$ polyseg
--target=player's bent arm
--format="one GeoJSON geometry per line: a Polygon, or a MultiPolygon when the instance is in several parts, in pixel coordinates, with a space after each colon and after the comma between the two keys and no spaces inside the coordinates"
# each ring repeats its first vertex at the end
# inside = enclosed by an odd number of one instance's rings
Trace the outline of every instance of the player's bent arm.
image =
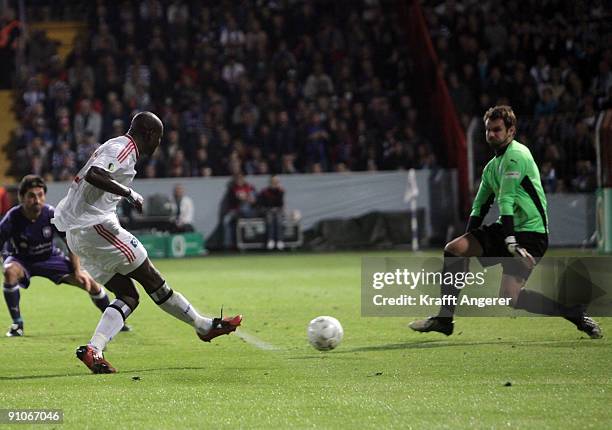
{"type": "Polygon", "coordinates": [[[498,198],[499,209],[502,227],[505,237],[505,242],[507,249],[510,254],[520,258],[531,268],[535,265],[535,260],[531,254],[519,244],[515,236],[514,227],[514,203],[516,199],[517,191],[521,181],[525,175],[525,164],[523,159],[519,154],[513,155],[507,157],[507,159],[502,167],[500,182],[501,183],[498,198]]]}
{"type": "Polygon", "coordinates": [[[525,174],[525,171],[523,159],[517,154],[515,155],[509,155],[502,168],[500,182],[500,190],[498,196],[498,202],[503,230],[506,237],[514,236],[514,224],[513,220],[514,212],[514,205],[517,195],[517,191],[521,181],[525,174]]]}
{"type": "Polygon", "coordinates": [[[93,186],[107,192],[126,198],[130,204],[132,204],[137,210],[142,211],[143,198],[132,189],[121,184],[115,180],[110,176],[109,172],[98,166],[91,166],[87,172],[84,179],[93,186]]]}
{"type": "Polygon", "coordinates": [[[10,233],[12,228],[10,219],[8,214],[6,214],[2,219],[0,222],[0,249],[4,246],[5,242],[9,240],[10,236],[10,233]]]}
{"type": "Polygon", "coordinates": [[[91,283],[92,281],[88,274],[81,268],[80,261],[79,257],[75,254],[69,249],[68,256],[72,264],[74,270],[73,275],[76,282],[84,289],[89,292],[91,289],[91,283]]]}
{"type": "Polygon", "coordinates": [[[114,180],[107,171],[97,166],[91,166],[87,172],[84,179],[93,186],[107,192],[127,198],[130,194],[130,188],[127,187],[114,180]]]}
{"type": "Polygon", "coordinates": [[[82,277],[82,271],[79,257],[75,254],[71,250],[66,237],[66,233],[60,231],[53,225],[52,227],[54,232],[61,238],[65,245],[68,252],[68,257],[71,263],[74,270],[74,275],[78,282],[82,277]]]}
{"type": "Polygon", "coordinates": [[[486,175],[486,171],[484,171],[482,179],[473,204],[468,223],[466,228],[466,232],[469,232],[479,227],[484,219],[494,201],[495,195],[492,188],[489,184],[486,175]]]}

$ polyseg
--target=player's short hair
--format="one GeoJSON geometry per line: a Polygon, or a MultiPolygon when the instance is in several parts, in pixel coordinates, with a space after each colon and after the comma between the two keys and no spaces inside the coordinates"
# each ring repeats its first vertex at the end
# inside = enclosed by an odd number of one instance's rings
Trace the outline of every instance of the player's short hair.
{"type": "Polygon", "coordinates": [[[487,110],[482,120],[486,123],[487,120],[493,120],[502,119],[507,129],[517,124],[517,120],[515,115],[511,107],[506,105],[497,105],[487,110]]]}
{"type": "Polygon", "coordinates": [[[18,193],[19,191],[19,196],[23,197],[28,190],[32,188],[41,187],[44,191],[46,195],[47,190],[47,186],[43,178],[37,175],[25,175],[22,179],[19,185],[18,193]]]}

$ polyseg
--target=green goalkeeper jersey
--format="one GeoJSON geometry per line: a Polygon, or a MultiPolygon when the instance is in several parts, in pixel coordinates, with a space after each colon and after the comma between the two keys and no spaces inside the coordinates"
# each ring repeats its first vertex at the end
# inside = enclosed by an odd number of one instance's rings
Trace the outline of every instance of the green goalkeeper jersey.
{"type": "MultiPolygon", "coordinates": [[[[472,206],[471,216],[484,217],[495,198],[499,207],[500,216],[513,215],[514,231],[548,233],[547,222],[547,203],[541,182],[538,168],[529,149],[518,141],[514,140],[488,162],[484,169],[480,186],[472,206]]],[[[500,217],[497,222],[502,222],[500,217]]]]}

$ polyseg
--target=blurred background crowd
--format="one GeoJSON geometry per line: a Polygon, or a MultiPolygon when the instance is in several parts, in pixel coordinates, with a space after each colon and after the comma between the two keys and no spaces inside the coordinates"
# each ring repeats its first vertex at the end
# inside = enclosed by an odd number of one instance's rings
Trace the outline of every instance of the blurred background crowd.
{"type": "MultiPolygon", "coordinates": [[[[93,151],[107,139],[126,132],[134,111],[153,110],[161,117],[166,127],[161,149],[152,157],[139,160],[138,177],[179,177],[246,174],[306,173],[434,168],[444,163],[443,148],[438,146],[413,101],[412,73],[415,60],[405,42],[406,32],[395,1],[373,0],[308,1],[270,0],[204,2],[179,0],[108,1],[96,0],[74,8],[38,8],[30,14],[33,19],[48,19],[52,13],[65,18],[86,13],[89,32],[75,41],[75,48],[63,62],[45,32],[18,32],[26,44],[26,60],[13,77],[20,126],[15,130],[8,148],[14,177],[34,172],[50,180],[70,180],[93,151]]],[[[524,0],[450,1],[421,2],[433,44],[460,121],[466,131],[492,104],[511,104],[519,117],[518,140],[528,145],[538,160],[546,191],[591,191],[596,187],[594,130],[597,111],[612,107],[612,20],[605,1],[524,0]]],[[[476,166],[480,171],[491,154],[483,140],[484,133],[476,131],[476,166]]],[[[10,8],[3,15],[2,28],[13,22],[10,8]]]]}

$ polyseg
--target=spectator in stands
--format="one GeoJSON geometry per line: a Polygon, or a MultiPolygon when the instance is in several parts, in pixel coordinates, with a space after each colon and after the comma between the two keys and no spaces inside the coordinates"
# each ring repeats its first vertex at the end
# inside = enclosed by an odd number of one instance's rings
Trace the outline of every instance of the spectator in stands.
{"type": "Polygon", "coordinates": [[[269,186],[265,188],[258,194],[257,201],[259,207],[264,215],[266,222],[266,237],[267,249],[271,250],[275,248],[279,250],[283,250],[285,245],[283,238],[284,199],[284,190],[280,183],[280,179],[277,175],[273,175],[270,179],[269,186]]]}
{"type": "Polygon", "coordinates": [[[100,145],[91,131],[86,131],[82,137],[77,143],[76,160],[79,168],[84,165],[91,155],[100,145]]]}
{"type": "Polygon", "coordinates": [[[40,137],[34,137],[32,141],[28,143],[26,147],[17,152],[17,157],[19,169],[17,173],[26,175],[27,174],[35,171],[39,173],[32,173],[41,176],[45,176],[49,173],[48,168],[48,152],[49,148],[45,145],[40,137]]]}
{"type": "Polygon", "coordinates": [[[103,116],[102,135],[104,141],[116,135],[113,130],[113,124],[118,120],[122,121],[126,125],[129,119],[125,113],[125,109],[123,104],[119,99],[118,95],[114,92],[108,92],[106,99],[106,108],[103,116]]]}
{"type": "Polygon", "coordinates": [[[59,181],[68,181],[72,180],[77,171],[76,156],[75,152],[70,147],[70,143],[65,140],[60,142],[56,150],[52,153],[51,166],[51,170],[54,180],[59,181]]]}
{"type": "Polygon", "coordinates": [[[382,165],[385,170],[390,170],[407,169],[411,168],[415,165],[414,154],[412,151],[412,147],[395,137],[394,129],[386,132],[383,148],[382,165]]]}
{"type": "Polygon", "coordinates": [[[572,190],[576,192],[594,192],[597,185],[596,181],[595,170],[590,160],[577,160],[576,163],[576,176],[572,180],[572,190]]]}
{"type": "MultiPolygon", "coordinates": [[[[144,165],[144,171],[142,177],[147,178],[163,178],[168,176],[168,168],[167,159],[163,151],[157,150],[149,157],[138,161],[144,165]]],[[[138,166],[137,164],[137,171],[139,171],[138,166]]]]}
{"type": "Polygon", "coordinates": [[[239,52],[240,48],[244,45],[245,41],[245,36],[243,31],[237,26],[236,20],[233,16],[228,14],[226,18],[227,19],[226,23],[222,28],[220,34],[220,44],[227,49],[233,52],[239,52]]]}
{"type": "Polygon", "coordinates": [[[26,108],[32,106],[37,103],[45,101],[46,95],[41,86],[40,79],[34,76],[29,79],[27,85],[26,89],[23,94],[22,99],[25,104],[26,108]]]}
{"type": "Polygon", "coordinates": [[[33,128],[26,131],[26,139],[31,141],[37,138],[42,142],[42,146],[47,150],[51,149],[54,143],[53,139],[53,135],[51,131],[47,125],[45,118],[41,116],[37,116],[34,120],[33,128]]]}
{"type": "Polygon", "coordinates": [[[70,149],[75,148],[76,144],[76,141],[72,132],[68,116],[61,116],[57,121],[57,130],[55,136],[54,148],[57,148],[60,143],[65,141],[69,143],[70,149]]]}
{"type": "Polygon", "coordinates": [[[232,249],[235,245],[235,230],[237,219],[241,217],[251,217],[255,215],[256,193],[255,187],[246,181],[242,173],[237,173],[232,178],[228,184],[227,195],[226,193],[227,209],[223,216],[223,241],[225,249],[232,249]]]}
{"type": "Polygon", "coordinates": [[[195,230],[192,224],[194,219],[194,207],[193,200],[185,194],[185,190],[183,184],[176,184],[173,191],[173,213],[172,220],[175,226],[174,229],[175,232],[191,232],[195,230]]]}
{"type": "Polygon", "coordinates": [[[281,168],[281,160],[285,155],[294,157],[297,152],[297,139],[295,127],[291,123],[287,110],[281,110],[277,115],[277,119],[276,124],[271,132],[271,136],[266,145],[262,145],[263,152],[273,171],[279,171],[281,168]]]}
{"type": "Polygon", "coordinates": [[[79,111],[75,116],[73,128],[77,141],[83,137],[86,131],[91,132],[97,142],[100,141],[102,126],[102,118],[100,114],[92,109],[91,100],[87,99],[83,99],[80,103],[79,107],[79,111]]]}
{"type": "Polygon", "coordinates": [[[245,170],[248,175],[260,175],[269,173],[268,163],[263,157],[261,149],[256,147],[251,150],[251,153],[248,159],[245,163],[245,170]]]}
{"type": "Polygon", "coordinates": [[[49,114],[48,117],[53,121],[65,115],[68,111],[68,107],[71,103],[72,95],[70,88],[62,79],[57,79],[49,84],[48,91],[49,98],[47,104],[49,114]]]}
{"type": "Polygon", "coordinates": [[[127,130],[126,129],[125,124],[123,120],[121,119],[115,119],[112,124],[112,132],[114,136],[124,135],[127,130]]]}
{"type": "Polygon", "coordinates": [[[546,85],[541,87],[540,99],[537,103],[535,107],[535,114],[536,118],[543,116],[552,115],[557,111],[558,103],[554,98],[552,89],[550,85],[546,85]]]}
{"type": "Polygon", "coordinates": [[[305,151],[306,161],[308,167],[310,171],[314,171],[322,169],[327,169],[328,161],[328,145],[330,136],[326,126],[321,119],[321,115],[317,112],[313,112],[310,118],[310,122],[306,129],[306,139],[307,139],[305,151]]]}
{"type": "Polygon", "coordinates": [[[208,152],[206,147],[199,147],[196,151],[195,158],[192,163],[192,172],[191,176],[198,177],[207,177],[212,176],[213,172],[208,158],[208,152]]]}
{"type": "Polygon", "coordinates": [[[170,158],[168,170],[168,177],[187,177],[190,175],[191,169],[188,161],[185,157],[185,153],[182,149],[178,149],[172,157],[170,158]]]}
{"type": "Polygon", "coordinates": [[[451,72],[449,76],[449,91],[455,105],[459,113],[467,113],[471,115],[475,113],[474,106],[475,108],[474,92],[459,80],[458,74],[455,72],[451,72]]]}
{"type": "Polygon", "coordinates": [[[225,82],[231,87],[237,85],[239,81],[241,76],[246,72],[246,70],[243,64],[239,62],[238,63],[233,55],[228,58],[228,62],[224,66],[222,70],[222,77],[225,82]]]}
{"type": "Polygon", "coordinates": [[[321,95],[331,95],[334,91],[334,86],[330,77],[325,73],[321,61],[314,64],[313,72],[307,78],[304,88],[304,96],[308,99],[312,100],[321,95]]]}
{"type": "Polygon", "coordinates": [[[40,176],[51,181],[54,179],[48,167],[48,160],[44,158],[39,155],[35,155],[29,159],[26,165],[25,171],[28,171],[35,175],[40,176]]]}
{"type": "Polygon", "coordinates": [[[544,161],[541,166],[540,173],[542,184],[544,190],[547,194],[551,193],[555,193],[557,190],[557,186],[558,180],[556,175],[556,171],[551,161],[544,161]]]}
{"type": "Polygon", "coordinates": [[[575,133],[569,145],[569,149],[575,160],[583,160],[588,161],[593,165],[596,163],[596,153],[594,139],[585,120],[578,120],[575,124],[575,133]]]}
{"type": "Polygon", "coordinates": [[[75,58],[75,63],[68,71],[68,83],[73,91],[79,91],[80,87],[83,82],[88,81],[95,82],[95,76],[93,68],[84,61],[86,60],[82,57],[75,58]]]}

